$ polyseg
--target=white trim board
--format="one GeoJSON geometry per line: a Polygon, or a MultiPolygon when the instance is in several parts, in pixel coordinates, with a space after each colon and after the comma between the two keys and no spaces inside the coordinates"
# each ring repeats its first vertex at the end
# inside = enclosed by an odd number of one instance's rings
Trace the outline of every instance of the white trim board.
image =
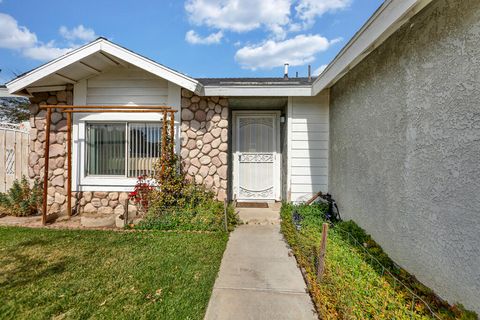
{"type": "Polygon", "coordinates": [[[103,38],[100,38],[94,41],[68,53],[27,73],[24,75],[9,82],[6,85],[10,93],[14,93],[23,90],[35,82],[55,73],[56,72],[91,55],[99,52],[108,54],[119,59],[176,84],[181,87],[200,94],[203,90],[203,86],[196,80],[166,67],[111,42],[103,38]]]}
{"type": "Polygon", "coordinates": [[[207,96],[311,96],[311,85],[303,86],[270,86],[266,85],[262,86],[204,86],[204,95],[207,96]]]}
{"type": "Polygon", "coordinates": [[[433,0],[387,0],[369,19],[363,26],[346,45],[315,81],[312,85],[312,91],[311,95],[315,96],[323,90],[332,86],[350,70],[360,62],[370,53],[378,47],[389,37],[433,0]]]}
{"type": "Polygon", "coordinates": [[[89,56],[98,52],[107,54],[119,60],[114,62],[107,56],[98,56],[104,61],[123,65],[127,62],[197,94],[203,96],[315,96],[326,88],[330,87],[344,75],[380,45],[391,35],[433,0],[387,0],[382,5],[346,45],[315,81],[311,85],[293,86],[277,86],[273,85],[257,86],[204,86],[196,80],[164,66],[102,38],[96,40],[35,69],[22,76],[7,83],[8,93],[16,93],[28,87],[37,81],[89,56]]]}

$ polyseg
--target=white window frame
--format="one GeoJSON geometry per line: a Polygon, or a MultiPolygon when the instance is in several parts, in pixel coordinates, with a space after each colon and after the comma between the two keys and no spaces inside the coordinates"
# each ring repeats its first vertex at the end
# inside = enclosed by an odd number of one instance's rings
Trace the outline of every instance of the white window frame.
{"type": "MultiPolygon", "coordinates": [[[[155,120],[162,121],[163,113],[142,113],[76,113],[72,114],[73,125],[72,136],[73,140],[72,149],[72,191],[80,192],[83,191],[122,191],[126,192],[133,191],[133,188],[136,183],[136,178],[116,177],[85,177],[85,148],[86,122],[154,122],[155,120]]],[[[181,87],[171,82],[168,82],[168,100],[167,104],[177,111],[181,109],[181,87]]],[[[85,78],[74,85],[74,105],[79,106],[85,106],[87,103],[87,82],[85,78]]],[[[176,113],[174,126],[175,134],[175,150],[178,155],[180,152],[180,113],[176,113]]],[[[135,104],[129,104],[128,105],[135,106],[135,104]]]]}
{"type": "MultiPolygon", "coordinates": [[[[111,124],[119,124],[124,126],[125,130],[125,163],[124,167],[125,173],[122,175],[85,174],[86,177],[115,178],[133,178],[128,176],[129,170],[129,161],[130,157],[129,152],[132,142],[129,140],[130,134],[130,124],[158,124],[161,130],[163,125],[163,121],[143,121],[139,122],[129,120],[131,121],[111,121],[107,122],[103,121],[87,121],[85,124],[85,128],[87,131],[88,126],[94,124],[108,125],[111,124]]],[[[87,161],[85,158],[85,171],[88,171],[87,161]]],[[[85,152],[85,157],[88,158],[87,150],[85,152]]],[[[85,136],[88,134],[86,132],[85,136]]],[[[158,151],[160,152],[160,147],[158,151]]]]}
{"type": "MultiPolygon", "coordinates": [[[[163,121],[163,113],[80,113],[74,115],[73,132],[73,168],[75,169],[73,175],[73,189],[76,191],[131,191],[137,181],[136,177],[97,175],[86,175],[86,132],[87,124],[92,123],[154,123],[163,121]]],[[[178,121],[175,121],[175,137],[179,137],[179,126],[178,121]]],[[[176,149],[178,153],[179,142],[176,138],[176,149]]]]}

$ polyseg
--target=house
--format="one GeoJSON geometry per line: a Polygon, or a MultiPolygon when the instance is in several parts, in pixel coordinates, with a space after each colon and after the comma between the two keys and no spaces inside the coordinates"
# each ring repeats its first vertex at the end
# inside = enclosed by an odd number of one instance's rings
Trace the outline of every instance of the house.
{"type": "MultiPolygon", "coordinates": [[[[45,111],[38,109],[41,104],[96,105],[168,105],[178,110],[175,121],[177,148],[189,177],[215,191],[219,199],[230,198],[245,201],[303,201],[318,191],[330,192],[337,201],[343,218],[353,219],[369,232],[397,262],[450,302],[460,302],[469,308],[480,311],[480,196],[480,105],[480,51],[480,3],[476,0],[387,0],[342,50],[318,78],[194,79],[101,38],[21,76],[6,84],[10,93],[28,95],[32,101],[30,177],[40,177],[44,163],[45,111]]],[[[73,183],[82,213],[119,214],[123,212],[126,193],[132,190],[137,175],[148,171],[160,152],[155,147],[161,135],[161,113],[120,113],[90,114],[74,115],[73,134],[73,183]]],[[[49,163],[52,173],[48,190],[50,213],[65,209],[65,116],[54,111],[52,118],[51,146],[49,163]]]]}

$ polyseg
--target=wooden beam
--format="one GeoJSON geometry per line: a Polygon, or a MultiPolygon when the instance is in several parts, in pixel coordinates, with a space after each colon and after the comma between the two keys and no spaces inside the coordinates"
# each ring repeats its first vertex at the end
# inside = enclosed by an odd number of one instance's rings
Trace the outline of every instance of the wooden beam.
{"type": "Polygon", "coordinates": [[[43,201],[42,220],[42,224],[46,226],[47,218],[47,198],[48,192],[47,194],[48,185],[49,163],[49,158],[50,136],[50,130],[51,116],[52,110],[48,108],[46,117],[45,142],[45,156],[44,154],[45,159],[44,170],[43,193],[43,201]]]}
{"type": "Polygon", "coordinates": [[[81,61],[79,61],[79,65],[84,69],[94,73],[97,74],[103,73],[102,72],[102,71],[95,68],[89,65],[88,64],[81,61]]]}
{"type": "Polygon", "coordinates": [[[169,111],[177,111],[172,109],[172,107],[166,106],[113,106],[115,105],[109,106],[99,106],[101,105],[95,106],[91,105],[87,106],[82,106],[60,105],[42,105],[41,104],[40,109],[46,109],[50,108],[55,109],[139,109],[137,110],[146,109],[157,109],[169,111]]]}
{"type": "Polygon", "coordinates": [[[99,53],[104,56],[107,60],[108,59],[117,65],[117,66],[120,65],[127,68],[128,64],[121,60],[119,60],[115,59],[108,55],[102,52],[99,53]]]}
{"type": "Polygon", "coordinates": [[[101,52],[97,52],[99,53],[98,56],[101,60],[111,65],[116,66],[120,65],[117,61],[111,58],[105,54],[101,52]]]}
{"type": "Polygon", "coordinates": [[[68,83],[72,84],[76,84],[78,81],[75,80],[58,73],[54,73],[53,75],[59,78],[68,83]]]}
{"type": "MultiPolygon", "coordinates": [[[[71,202],[72,196],[72,113],[67,113],[67,169],[67,211],[68,217],[72,217],[72,200],[71,202]]],[[[47,110],[50,111],[51,109],[47,110]]]]}
{"type": "Polygon", "coordinates": [[[66,89],[66,86],[64,85],[59,85],[57,86],[44,86],[30,87],[26,89],[28,93],[44,92],[57,91],[61,91],[66,89]]]}
{"type": "MultiPolygon", "coordinates": [[[[84,110],[86,109],[76,110],[74,109],[70,110],[65,110],[62,112],[69,113],[157,113],[168,112],[160,109],[158,110],[133,110],[123,109],[113,110],[109,109],[105,110],[97,109],[90,109],[84,110]]],[[[178,112],[176,111],[167,111],[170,112],[178,112]]],[[[47,109],[50,110],[52,109],[47,109]]]]}

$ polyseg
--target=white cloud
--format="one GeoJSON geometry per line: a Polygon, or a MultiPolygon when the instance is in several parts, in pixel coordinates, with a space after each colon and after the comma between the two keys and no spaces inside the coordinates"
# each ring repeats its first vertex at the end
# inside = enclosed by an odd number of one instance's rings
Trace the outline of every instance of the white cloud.
{"type": "Polygon", "coordinates": [[[329,65],[325,64],[323,65],[322,65],[313,71],[313,75],[315,76],[319,76],[326,68],[329,65]]]}
{"type": "Polygon", "coordinates": [[[332,45],[341,40],[339,39],[330,40],[319,35],[299,35],[291,39],[277,42],[273,40],[269,40],[263,43],[254,45],[246,46],[238,50],[235,55],[236,61],[240,64],[242,68],[251,70],[262,69],[269,69],[283,65],[284,63],[288,63],[292,66],[302,66],[315,60],[315,55],[326,50],[332,45]]]}
{"type": "Polygon", "coordinates": [[[15,49],[27,48],[33,46],[37,42],[37,38],[35,34],[31,32],[27,28],[23,26],[19,26],[16,20],[11,16],[0,12],[0,48],[15,49]]]}
{"type": "Polygon", "coordinates": [[[7,14],[0,13],[0,48],[12,49],[21,52],[22,55],[31,59],[42,61],[46,61],[54,59],[76,48],[85,42],[90,41],[97,37],[93,29],[85,28],[82,24],[70,30],[65,27],[61,27],[59,31],[60,35],[71,43],[60,46],[53,41],[46,43],[39,41],[35,33],[30,31],[27,27],[19,26],[15,18],[7,14]]]}
{"type": "Polygon", "coordinates": [[[79,40],[88,42],[93,40],[97,38],[98,36],[96,35],[94,30],[90,28],[87,28],[80,24],[76,27],[69,29],[68,28],[64,26],[60,27],[59,32],[61,36],[68,40],[74,41],[79,40]]]}
{"type": "Polygon", "coordinates": [[[237,32],[245,32],[254,30],[263,27],[267,28],[277,36],[284,36],[283,26],[286,26],[290,21],[289,17],[290,13],[291,0],[213,0],[187,0],[185,4],[185,8],[190,21],[196,25],[203,25],[221,30],[227,30],[237,32]]]}
{"type": "Polygon", "coordinates": [[[76,48],[74,47],[66,48],[62,48],[56,47],[53,41],[46,44],[36,44],[35,46],[28,48],[23,49],[23,55],[29,58],[36,60],[43,61],[47,61],[52,60],[61,56],[76,48]]]}
{"type": "Polygon", "coordinates": [[[221,40],[223,36],[223,32],[221,31],[214,33],[211,34],[205,37],[202,37],[199,35],[193,30],[189,30],[185,35],[185,39],[188,43],[193,44],[204,44],[202,45],[216,44],[220,43],[221,40]]]}
{"type": "Polygon", "coordinates": [[[332,12],[349,7],[353,0],[186,0],[185,7],[189,20],[193,25],[205,26],[223,31],[231,31],[239,33],[246,32],[262,28],[266,29],[270,33],[269,37],[278,41],[286,38],[288,33],[294,33],[312,27],[316,18],[328,12],[332,12]]]}
{"type": "Polygon", "coordinates": [[[347,8],[351,4],[351,0],[299,0],[298,4],[295,7],[296,12],[298,17],[304,22],[304,27],[310,27],[314,22],[316,17],[319,17],[326,13],[347,8]]]}

